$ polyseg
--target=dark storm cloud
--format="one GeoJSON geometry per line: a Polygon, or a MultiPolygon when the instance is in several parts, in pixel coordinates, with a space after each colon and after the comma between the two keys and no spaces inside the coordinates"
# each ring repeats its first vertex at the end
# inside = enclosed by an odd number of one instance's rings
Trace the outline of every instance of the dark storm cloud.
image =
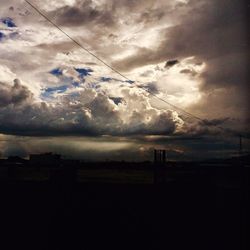
{"type": "Polygon", "coordinates": [[[137,21],[141,23],[142,22],[147,24],[148,23],[156,22],[160,20],[164,17],[166,13],[165,8],[164,10],[162,9],[153,9],[146,11],[142,13],[141,14],[137,21]]]}
{"type": "Polygon", "coordinates": [[[156,83],[154,82],[149,82],[151,83],[147,83],[143,85],[143,88],[147,89],[150,93],[157,94],[159,93],[159,91],[156,83]]]}
{"type": "Polygon", "coordinates": [[[217,86],[223,87],[240,85],[243,87],[247,87],[248,75],[248,60],[247,55],[247,51],[243,51],[240,53],[230,53],[227,55],[219,56],[216,58],[210,59],[205,72],[201,76],[204,80],[204,84],[203,88],[205,89],[217,86]]]}
{"type": "Polygon", "coordinates": [[[22,85],[18,79],[15,79],[14,81],[14,85],[11,87],[3,83],[0,83],[0,108],[4,107],[8,105],[18,105],[23,103],[27,101],[32,98],[33,95],[32,94],[28,89],[28,88],[22,85]]]}
{"type": "MultiPolygon", "coordinates": [[[[154,48],[150,48],[139,47],[136,53],[123,59],[113,62],[113,66],[123,71],[129,71],[142,66],[152,64],[163,62],[168,58],[178,58],[181,62],[183,58],[194,57],[194,64],[204,63],[205,67],[203,72],[198,76],[202,83],[199,87],[203,95],[202,100],[194,106],[194,112],[198,111],[202,114],[206,114],[211,117],[220,115],[224,111],[226,116],[246,116],[249,103],[247,94],[249,90],[248,88],[249,74],[248,70],[249,62],[249,32],[247,24],[247,1],[221,0],[222,1],[213,0],[209,1],[203,0],[190,0],[186,6],[182,8],[180,12],[176,11],[176,16],[179,16],[177,25],[167,28],[162,31],[162,36],[159,44],[154,48]]],[[[184,70],[180,73],[188,73],[195,76],[195,72],[191,72],[184,70]]]]}
{"type": "Polygon", "coordinates": [[[228,158],[238,153],[238,138],[230,136],[224,138],[219,134],[213,137],[205,135],[198,135],[192,136],[185,134],[187,135],[163,136],[154,136],[136,137],[137,141],[144,145],[145,149],[149,144],[151,147],[151,157],[153,154],[153,149],[158,148],[165,148],[167,152],[167,156],[169,160],[199,160],[218,158],[223,158],[226,154],[228,158]]]}
{"type": "Polygon", "coordinates": [[[220,125],[224,123],[228,120],[230,119],[228,118],[225,118],[221,119],[215,119],[209,120],[205,119],[200,123],[203,124],[210,126],[215,126],[220,125]]]}
{"type": "Polygon", "coordinates": [[[109,97],[112,101],[113,99],[113,102],[117,105],[118,105],[124,101],[123,98],[119,97],[109,97]]]}
{"type": "Polygon", "coordinates": [[[35,101],[31,92],[16,79],[13,86],[5,84],[0,85],[0,97],[1,102],[0,111],[0,133],[6,134],[19,135],[45,136],[48,135],[83,135],[94,136],[107,134],[112,135],[159,134],[173,134],[181,121],[171,110],[158,110],[151,107],[146,98],[137,93],[130,93],[129,89],[123,91],[129,103],[121,102],[117,99],[110,98],[102,93],[98,93],[93,89],[85,89],[73,100],[66,96],[62,97],[59,101],[51,105],[41,102],[35,101]],[[139,110],[139,104],[144,108],[144,113],[139,110]]]}
{"type": "Polygon", "coordinates": [[[114,25],[114,21],[113,16],[111,10],[103,9],[99,9],[95,6],[94,6],[92,1],[91,0],[87,0],[85,1],[77,1],[75,5],[73,6],[66,6],[62,7],[51,13],[49,14],[52,16],[56,16],[57,23],[61,25],[68,26],[80,26],[92,23],[104,26],[112,26],[114,25]]]}
{"type": "Polygon", "coordinates": [[[139,48],[135,54],[119,61],[112,63],[118,68],[125,71],[148,64],[157,63],[164,61],[166,57],[173,57],[183,58],[195,56],[196,60],[207,64],[207,68],[203,76],[205,84],[213,85],[226,84],[244,84],[246,80],[246,75],[247,55],[248,51],[246,10],[245,1],[236,1],[230,0],[214,1],[216,0],[208,1],[203,0],[201,1],[193,0],[188,3],[187,10],[180,16],[180,20],[178,25],[165,29],[165,34],[159,46],[155,49],[139,48]]]}
{"type": "Polygon", "coordinates": [[[165,68],[169,68],[179,63],[179,61],[175,59],[176,60],[168,60],[165,65],[165,68]]]}
{"type": "MultiPolygon", "coordinates": [[[[119,19],[119,14],[123,14],[125,12],[128,16],[132,13],[139,13],[141,17],[142,16],[148,16],[144,14],[147,13],[151,16],[159,16],[160,19],[161,14],[158,13],[162,12],[162,10],[155,8],[156,2],[155,0],[146,0],[148,1],[142,0],[111,0],[105,2],[102,7],[104,9],[108,9],[112,10],[112,12],[115,17],[117,14],[119,19]]],[[[158,4],[162,5],[162,1],[158,1],[158,4]]],[[[148,20],[148,17],[144,18],[148,20]]]]}
{"type": "Polygon", "coordinates": [[[16,141],[14,142],[10,142],[6,145],[6,149],[5,147],[4,150],[2,154],[3,157],[16,156],[23,157],[27,157],[28,155],[24,148],[16,141]]]}
{"type": "MultiPolygon", "coordinates": [[[[75,4],[70,6],[66,5],[48,14],[56,18],[58,24],[66,26],[96,25],[96,24],[104,28],[116,28],[118,23],[126,16],[127,17],[136,14],[136,15],[124,24],[127,25],[131,23],[139,24],[140,23],[146,25],[154,23],[163,19],[167,12],[171,11],[171,5],[162,0],[157,2],[153,0],[136,0],[138,1],[130,0],[111,0],[104,2],[99,2],[97,5],[95,1],[89,0],[82,1],[78,0],[75,4]]],[[[117,36],[111,33],[109,36],[111,38],[117,38],[117,36]]]]}

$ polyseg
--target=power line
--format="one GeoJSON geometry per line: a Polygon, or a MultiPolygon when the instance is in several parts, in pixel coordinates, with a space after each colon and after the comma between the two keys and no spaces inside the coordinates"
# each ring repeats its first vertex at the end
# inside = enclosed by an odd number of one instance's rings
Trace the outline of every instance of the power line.
{"type": "MultiPolygon", "coordinates": [[[[92,56],[109,68],[114,72],[121,76],[123,78],[131,82],[136,82],[134,81],[133,81],[116,69],[92,52],[73,38],[65,31],[58,25],[47,16],[43,13],[35,6],[30,2],[30,1],[26,0],[24,1],[31,6],[35,11],[43,17],[66,36],[74,43],[79,47],[92,56]]],[[[142,89],[144,90],[159,100],[167,104],[172,107],[176,110],[178,110],[191,117],[201,122],[205,125],[207,125],[205,120],[171,103],[160,97],[145,87],[144,86],[140,86],[136,84],[137,87],[142,89]]],[[[225,131],[225,128],[222,127],[215,124],[210,124],[210,126],[212,126],[216,127],[225,131]]]]}
{"type": "Polygon", "coordinates": [[[118,74],[122,77],[128,80],[131,80],[128,78],[117,70],[100,58],[93,53],[81,44],[76,40],[69,35],[58,25],[54,22],[48,17],[43,13],[40,10],[27,0],[24,1],[27,3],[42,16],[49,22],[59,30],[72,41],[82,49],[104,64],[106,66],[110,68],[110,69],[118,74]]]}

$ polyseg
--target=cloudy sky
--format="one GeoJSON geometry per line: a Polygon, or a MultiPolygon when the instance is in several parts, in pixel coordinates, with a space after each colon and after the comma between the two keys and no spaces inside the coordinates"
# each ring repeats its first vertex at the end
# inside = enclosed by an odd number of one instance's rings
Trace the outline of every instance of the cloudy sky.
{"type": "MultiPolygon", "coordinates": [[[[60,0],[30,1],[74,39],[131,80],[123,78],[79,47],[42,17],[23,0],[1,0],[0,15],[0,158],[12,155],[26,156],[31,153],[40,153],[50,151],[60,153],[68,157],[92,159],[150,160],[153,148],[166,148],[171,159],[234,155],[238,149],[238,139],[235,135],[241,133],[247,137],[249,133],[248,95],[248,40],[247,13],[249,6],[242,0],[60,0]],[[202,121],[189,117],[181,111],[159,100],[156,96],[203,119],[202,121]]],[[[249,139],[244,139],[245,150],[249,147],[249,139]]]]}

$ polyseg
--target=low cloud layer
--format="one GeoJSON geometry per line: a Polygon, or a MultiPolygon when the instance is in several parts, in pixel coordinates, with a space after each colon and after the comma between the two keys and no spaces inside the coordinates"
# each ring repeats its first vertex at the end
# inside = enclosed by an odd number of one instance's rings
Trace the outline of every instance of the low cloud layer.
{"type": "Polygon", "coordinates": [[[37,102],[32,98],[33,94],[16,79],[13,86],[9,86],[5,84],[1,84],[0,93],[3,95],[1,99],[0,130],[1,133],[26,135],[51,135],[55,134],[60,135],[105,135],[103,134],[116,135],[147,134],[173,134],[182,128],[183,122],[179,117],[177,113],[170,110],[161,110],[151,107],[147,96],[138,93],[132,88],[125,87],[121,90],[122,100],[128,101],[121,101],[117,103],[106,95],[91,88],[87,88],[78,92],[78,96],[63,96],[55,100],[53,104],[48,104],[44,102],[37,102]]]}

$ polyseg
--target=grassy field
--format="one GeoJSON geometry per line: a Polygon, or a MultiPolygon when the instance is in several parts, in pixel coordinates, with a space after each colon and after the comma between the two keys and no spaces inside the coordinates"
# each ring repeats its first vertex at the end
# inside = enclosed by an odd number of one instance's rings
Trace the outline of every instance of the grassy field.
{"type": "Polygon", "coordinates": [[[100,170],[102,169],[95,170],[97,169],[93,170],[80,169],[78,172],[78,176],[77,180],[80,182],[92,182],[113,183],[133,183],[152,184],[153,182],[153,172],[149,170],[120,170],[108,169],[100,170]]]}

